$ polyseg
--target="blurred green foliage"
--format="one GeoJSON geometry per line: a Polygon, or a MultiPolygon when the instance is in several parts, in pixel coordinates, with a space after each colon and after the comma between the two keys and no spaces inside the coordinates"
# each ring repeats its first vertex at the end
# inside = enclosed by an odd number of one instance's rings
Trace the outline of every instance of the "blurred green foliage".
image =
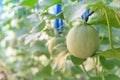
{"type": "Polygon", "coordinates": [[[119,71],[120,65],[120,30],[120,1],[118,0],[95,0],[97,1],[91,0],[85,0],[81,3],[80,4],[78,0],[3,0],[3,5],[4,5],[0,11],[0,60],[1,65],[5,64],[5,68],[1,68],[2,70],[6,70],[5,76],[6,74],[8,76],[8,80],[120,80],[119,75],[120,77],[120,69],[119,71]],[[63,41],[56,45],[52,54],[53,55],[54,55],[51,59],[51,55],[48,49],[49,42],[52,37],[57,38],[60,36],[64,38],[66,38],[66,36],[68,32],[74,23],[84,12],[88,8],[92,9],[94,12],[90,17],[89,21],[88,19],[88,24],[98,26],[100,30],[99,33],[101,40],[101,44],[98,51],[97,51],[95,55],[90,58],[86,59],[80,59],[69,55],[69,53],[66,46],[65,41],[63,41]],[[60,35],[55,34],[54,25],[54,19],[56,18],[60,18],[64,19],[64,28],[65,26],[63,33],[60,35]],[[63,12],[56,16],[53,11],[54,7],[57,3],[62,4],[62,11],[63,12]],[[37,9],[36,8],[36,4],[38,4],[37,9]]]}

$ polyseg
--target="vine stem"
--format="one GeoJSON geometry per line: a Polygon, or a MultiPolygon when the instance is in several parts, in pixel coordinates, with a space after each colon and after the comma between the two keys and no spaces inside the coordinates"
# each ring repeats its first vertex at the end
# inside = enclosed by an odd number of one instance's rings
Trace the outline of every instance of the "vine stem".
{"type": "Polygon", "coordinates": [[[115,10],[114,13],[115,11],[115,16],[117,20],[119,25],[120,25],[120,16],[115,10]]]}
{"type": "Polygon", "coordinates": [[[97,58],[93,58],[94,65],[96,76],[98,75],[97,63],[97,58]]]}
{"type": "Polygon", "coordinates": [[[95,11],[91,11],[93,12],[89,13],[88,17],[89,16],[91,16],[95,11]]]}
{"type": "Polygon", "coordinates": [[[102,66],[102,72],[101,70],[102,78],[104,80],[104,74],[105,76],[104,72],[104,68],[102,66]]]}
{"type": "Polygon", "coordinates": [[[89,74],[84,65],[85,64],[81,64],[82,67],[86,75],[90,78],[91,78],[90,74],[89,74]]]}
{"type": "Polygon", "coordinates": [[[112,49],[114,48],[113,45],[112,41],[113,43],[112,36],[112,30],[110,26],[108,16],[106,11],[103,7],[105,15],[107,23],[108,28],[109,32],[108,30],[110,44],[112,49]]]}

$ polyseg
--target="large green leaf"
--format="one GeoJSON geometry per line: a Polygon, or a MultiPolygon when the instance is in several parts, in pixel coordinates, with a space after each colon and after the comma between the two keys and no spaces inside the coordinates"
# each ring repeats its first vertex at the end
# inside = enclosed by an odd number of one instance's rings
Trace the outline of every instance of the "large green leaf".
{"type": "Polygon", "coordinates": [[[13,2],[13,0],[4,0],[3,2],[5,3],[3,4],[7,6],[8,4],[13,2]]]}
{"type": "Polygon", "coordinates": [[[100,56],[99,60],[100,60],[102,66],[107,69],[113,69],[115,65],[114,60],[113,58],[109,59],[103,58],[105,57],[100,56]]]}
{"type": "Polygon", "coordinates": [[[42,55],[44,55],[49,58],[50,55],[46,46],[45,47],[46,41],[47,40],[43,40],[39,41],[35,41],[31,42],[32,44],[30,48],[27,50],[34,55],[34,54],[38,55],[37,54],[41,56],[42,55]]]}
{"type": "Polygon", "coordinates": [[[78,74],[83,73],[82,69],[77,65],[76,65],[71,68],[72,74],[78,74]]]}
{"type": "Polygon", "coordinates": [[[28,6],[34,8],[36,3],[39,1],[37,0],[24,0],[19,4],[22,6],[28,6]]]}
{"type": "Polygon", "coordinates": [[[77,57],[75,57],[71,55],[72,56],[70,56],[72,61],[75,65],[79,65],[83,63],[86,59],[82,59],[77,57]]]}
{"type": "Polygon", "coordinates": [[[34,40],[38,39],[38,37],[40,37],[45,26],[45,21],[41,21],[40,23],[36,22],[38,23],[34,24],[35,26],[34,27],[32,26],[33,27],[29,34],[26,36],[25,40],[25,44],[27,44],[34,40]]]}
{"type": "Polygon", "coordinates": [[[45,79],[51,76],[51,70],[52,70],[50,65],[48,65],[46,66],[40,70],[40,71],[36,73],[34,78],[36,79],[34,80],[47,80],[45,79]]]}
{"type": "Polygon", "coordinates": [[[120,14],[116,11],[110,8],[105,4],[102,2],[98,2],[96,3],[89,6],[88,5],[89,9],[91,7],[93,11],[96,11],[94,12],[98,14],[96,15],[91,17],[91,18],[88,22],[88,23],[92,24],[96,25],[94,24],[99,25],[101,24],[108,25],[107,19],[108,17],[109,24],[111,27],[115,27],[120,28],[120,14]]]}
{"type": "Polygon", "coordinates": [[[42,0],[41,3],[42,7],[43,5],[44,10],[46,10],[52,6],[56,4],[58,4],[62,2],[62,0],[42,0]]]}
{"type": "Polygon", "coordinates": [[[101,52],[100,55],[105,57],[106,58],[114,58],[118,60],[120,60],[120,48],[114,48],[116,49],[111,49],[104,51],[101,52]]]}
{"type": "Polygon", "coordinates": [[[41,33],[37,32],[38,33],[29,34],[27,35],[24,42],[25,44],[26,45],[31,42],[35,40],[38,40],[38,36],[39,37],[41,33]]]}
{"type": "Polygon", "coordinates": [[[105,80],[120,80],[120,78],[114,74],[110,74],[105,76],[105,80]]]}
{"type": "Polygon", "coordinates": [[[86,8],[86,5],[81,3],[70,3],[63,6],[63,12],[65,20],[68,20],[66,21],[70,22],[76,19],[81,17],[81,15],[85,12],[86,8]]]}
{"type": "Polygon", "coordinates": [[[82,0],[82,3],[88,4],[92,4],[97,2],[98,1],[102,1],[100,0],[82,0]]]}
{"type": "Polygon", "coordinates": [[[37,26],[36,26],[31,29],[30,33],[34,33],[39,32],[43,30],[45,26],[45,21],[40,22],[37,26]]]}
{"type": "Polygon", "coordinates": [[[52,28],[47,28],[43,31],[49,36],[55,37],[53,36],[55,36],[54,31],[54,29],[52,28]]]}
{"type": "Polygon", "coordinates": [[[46,18],[50,19],[56,19],[57,18],[64,19],[63,13],[62,12],[57,15],[48,13],[49,12],[46,12],[41,15],[48,17],[46,18]]]}
{"type": "Polygon", "coordinates": [[[12,20],[13,19],[9,19],[3,22],[3,24],[4,26],[10,24],[12,20]]]}
{"type": "Polygon", "coordinates": [[[90,77],[89,80],[102,80],[101,77],[90,77]]]}

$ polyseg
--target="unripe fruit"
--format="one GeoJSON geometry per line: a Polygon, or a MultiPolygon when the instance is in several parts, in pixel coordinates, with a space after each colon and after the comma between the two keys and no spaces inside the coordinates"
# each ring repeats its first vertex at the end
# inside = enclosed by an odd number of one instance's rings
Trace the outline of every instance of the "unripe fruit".
{"type": "Polygon", "coordinates": [[[87,58],[93,55],[97,50],[99,46],[99,36],[97,32],[92,26],[85,24],[81,24],[79,25],[74,27],[69,31],[67,36],[66,39],[67,47],[71,55],[72,55],[79,58],[87,58]]]}

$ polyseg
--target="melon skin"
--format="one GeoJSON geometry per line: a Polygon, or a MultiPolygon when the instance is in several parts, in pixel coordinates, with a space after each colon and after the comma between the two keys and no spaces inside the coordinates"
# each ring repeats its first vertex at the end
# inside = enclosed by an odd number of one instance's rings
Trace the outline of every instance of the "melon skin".
{"type": "Polygon", "coordinates": [[[86,24],[80,24],[80,25],[73,27],[72,28],[68,33],[66,39],[67,48],[68,48],[70,55],[72,55],[79,58],[87,58],[93,55],[97,50],[99,46],[99,35],[95,29],[93,28],[94,27],[86,24]]]}

